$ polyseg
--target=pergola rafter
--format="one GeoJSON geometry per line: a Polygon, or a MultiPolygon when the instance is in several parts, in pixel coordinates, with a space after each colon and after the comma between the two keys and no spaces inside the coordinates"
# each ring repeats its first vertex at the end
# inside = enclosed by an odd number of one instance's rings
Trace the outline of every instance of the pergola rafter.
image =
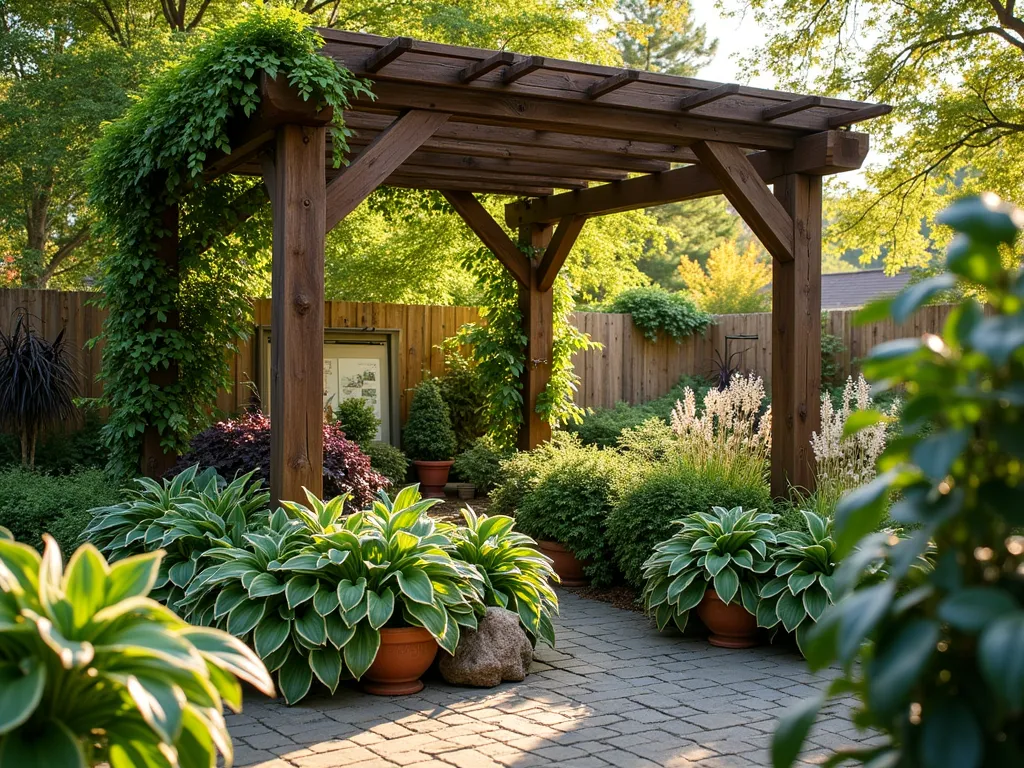
{"type": "Polygon", "coordinates": [[[768,248],[774,259],[773,404],[772,489],[781,495],[791,486],[813,487],[808,441],[819,420],[821,176],[859,168],[868,150],[868,135],[847,130],[852,125],[888,112],[888,106],[782,92],[540,57],[323,29],[324,54],[370,82],[374,98],[360,98],[343,117],[353,133],[343,169],[331,166],[332,147],[324,127],[331,117],[298,98],[286,84],[263,78],[259,111],[235,127],[231,153],[208,161],[207,178],[229,172],[264,176],[274,208],[272,400],[274,404],[271,489],[274,499],[301,498],[300,485],[320,493],[323,260],[324,235],[381,185],[438,190],[517,281],[527,345],[522,385],[524,408],[520,447],[532,448],[551,434],[535,409],[550,377],[552,352],[552,285],[587,220],[594,216],[723,193],[768,248]],[[482,192],[523,197],[505,206],[505,225],[518,235],[512,238],[475,197],[482,192]]]}

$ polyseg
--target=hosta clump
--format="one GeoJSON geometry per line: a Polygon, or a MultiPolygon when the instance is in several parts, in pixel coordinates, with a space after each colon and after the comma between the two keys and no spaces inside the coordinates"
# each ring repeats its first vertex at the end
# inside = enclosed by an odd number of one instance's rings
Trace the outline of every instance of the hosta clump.
{"type": "Polygon", "coordinates": [[[812,512],[802,511],[809,532],[788,531],[777,534],[778,550],[773,553],[775,577],[762,586],[756,613],[758,626],[770,629],[782,625],[787,632],[795,632],[798,646],[803,649],[807,631],[820,617],[828,605],[832,604],[836,591],[834,573],[836,568],[835,543],[832,537],[832,521],[812,512]]]}
{"type": "Polygon", "coordinates": [[[485,605],[504,608],[517,612],[522,626],[535,646],[538,639],[554,647],[555,639],[552,617],[558,614],[558,600],[549,582],[558,578],[553,571],[550,560],[536,549],[536,542],[528,536],[513,530],[515,522],[512,517],[477,515],[470,507],[461,511],[467,525],[450,528],[450,534],[457,557],[464,562],[475,566],[483,580],[485,605]]]}
{"type": "Polygon", "coordinates": [[[213,470],[198,471],[198,466],[192,466],[174,478],[160,483],[145,477],[135,480],[139,487],[126,502],[92,511],[94,517],[82,535],[113,560],[137,553],[162,549],[165,553],[153,596],[177,611],[185,590],[198,571],[201,555],[211,548],[242,545],[244,533],[253,525],[260,525],[265,518],[269,495],[251,472],[226,484],[213,470]]]}
{"type": "MultiPolygon", "coordinates": [[[[1022,481],[1024,399],[1024,272],[1004,266],[1019,249],[1024,213],[990,197],[960,200],[936,219],[957,232],[948,251],[948,273],[909,286],[902,294],[866,311],[865,319],[887,313],[898,325],[906,322],[917,308],[937,294],[953,291],[969,297],[953,308],[941,332],[876,346],[862,364],[866,377],[890,388],[903,388],[907,396],[900,417],[900,437],[890,442],[878,462],[878,476],[845,496],[836,508],[836,552],[845,558],[836,576],[843,595],[807,636],[806,655],[813,668],[840,665],[843,671],[825,694],[802,703],[781,720],[773,744],[773,764],[786,767],[796,761],[804,739],[829,694],[855,697],[855,722],[880,734],[874,745],[843,757],[866,765],[914,768],[981,768],[1024,765],[1024,535],[1024,485],[1022,481]],[[874,532],[886,517],[916,529],[904,539],[874,532]],[[883,560],[885,579],[871,584],[860,580],[883,560]],[[915,567],[926,553],[934,567],[915,567]]],[[[885,415],[868,411],[846,426],[848,433],[880,423],[885,415]]]]}
{"type": "Polygon", "coordinates": [[[274,687],[261,661],[239,641],[218,630],[191,626],[146,595],[158,576],[160,553],[138,555],[110,565],[91,544],[79,548],[64,571],[56,542],[48,535],[43,556],[28,546],[10,541],[0,530],[0,764],[3,768],[89,766],[105,762],[113,768],[215,766],[218,751],[230,766],[232,745],[222,712],[224,703],[236,712],[241,710],[242,694],[236,675],[271,696],[274,687]]]}
{"type": "Polygon", "coordinates": [[[310,690],[314,677],[333,692],[343,677],[361,678],[377,656],[382,627],[423,626],[451,653],[459,641],[459,625],[475,628],[483,584],[475,568],[451,558],[451,542],[425,513],[435,501],[421,500],[415,488],[406,488],[393,501],[383,492],[370,509],[345,515],[349,497],[341,495],[326,503],[307,493],[308,506],[288,501],[271,518],[265,531],[246,533],[243,546],[212,549],[205,556],[212,564],[198,575],[186,593],[190,614],[196,621],[212,622],[253,645],[271,670],[277,672],[279,687],[289,704],[302,699],[310,690]]]}
{"type": "Polygon", "coordinates": [[[777,515],[737,507],[728,510],[717,506],[709,513],[697,512],[677,522],[684,527],[669,539],[656,545],[654,553],[644,564],[645,587],[643,593],[645,609],[654,616],[660,631],[672,620],[682,632],[685,628],[689,613],[702,599],[707,589],[713,588],[724,604],[739,603],[751,614],[756,614],[760,590],[766,574],[772,569],[769,548],[775,545],[776,538],[772,528],[777,515]]]}

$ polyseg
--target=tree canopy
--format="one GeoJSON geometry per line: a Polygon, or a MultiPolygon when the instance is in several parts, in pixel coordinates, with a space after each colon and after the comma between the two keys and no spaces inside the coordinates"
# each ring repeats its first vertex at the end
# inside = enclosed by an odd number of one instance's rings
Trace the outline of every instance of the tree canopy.
{"type": "Polygon", "coordinates": [[[827,210],[826,248],[834,254],[859,247],[863,263],[884,255],[888,270],[927,263],[948,244],[952,231],[935,223],[935,214],[949,204],[951,196],[991,189],[1006,199],[1021,201],[1024,185],[1024,109],[1020,95],[1024,77],[1024,12],[1011,0],[835,0],[744,0],[739,10],[752,9],[757,22],[770,32],[766,45],[752,54],[747,64],[750,72],[767,71],[778,77],[780,86],[885,102],[895,106],[889,117],[870,122],[875,159],[860,185],[832,184],[827,210]]]}

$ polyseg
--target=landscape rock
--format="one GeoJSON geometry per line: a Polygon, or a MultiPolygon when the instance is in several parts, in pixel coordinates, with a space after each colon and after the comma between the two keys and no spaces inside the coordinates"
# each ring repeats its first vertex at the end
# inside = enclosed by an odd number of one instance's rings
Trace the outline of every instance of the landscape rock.
{"type": "Polygon", "coordinates": [[[523,681],[527,675],[533,656],[533,648],[525,632],[520,626],[518,614],[502,608],[489,607],[477,630],[462,628],[462,634],[454,656],[443,654],[439,665],[442,676],[450,684],[481,687],[494,687],[504,681],[523,681]]]}

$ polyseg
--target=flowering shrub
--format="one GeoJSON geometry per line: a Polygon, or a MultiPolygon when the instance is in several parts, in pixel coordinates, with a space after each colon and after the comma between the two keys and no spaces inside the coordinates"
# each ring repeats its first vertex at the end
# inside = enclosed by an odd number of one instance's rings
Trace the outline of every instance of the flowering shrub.
{"type": "Polygon", "coordinates": [[[678,450],[683,461],[702,473],[722,477],[741,484],[753,484],[765,481],[771,446],[771,424],[770,405],[764,414],[760,413],[765,397],[764,384],[760,377],[750,373],[748,377],[736,376],[724,390],[711,389],[704,395],[702,412],[698,417],[695,394],[688,386],[684,391],[683,400],[678,402],[671,415],[671,427],[679,439],[678,450]]]}
{"type": "Polygon", "coordinates": [[[844,428],[852,413],[872,410],[874,406],[868,383],[862,374],[857,379],[847,378],[839,407],[835,407],[827,392],[822,395],[821,416],[821,432],[813,432],[811,442],[816,462],[816,502],[819,509],[830,513],[839,499],[846,491],[868,482],[874,478],[876,461],[885,449],[888,423],[898,417],[899,401],[895,402],[885,414],[886,420],[875,423],[848,436],[844,436],[844,428]]]}
{"type": "MultiPolygon", "coordinates": [[[[269,483],[270,459],[270,419],[262,413],[249,413],[239,417],[219,422],[200,433],[191,441],[190,449],[167,475],[172,476],[197,463],[202,469],[214,467],[222,477],[230,479],[256,469],[256,476],[269,483]]],[[[377,492],[387,487],[389,481],[371,468],[370,460],[355,443],[347,439],[340,424],[324,424],[323,467],[324,497],[328,499],[351,492],[353,503],[363,506],[371,504],[377,492]]]]}

